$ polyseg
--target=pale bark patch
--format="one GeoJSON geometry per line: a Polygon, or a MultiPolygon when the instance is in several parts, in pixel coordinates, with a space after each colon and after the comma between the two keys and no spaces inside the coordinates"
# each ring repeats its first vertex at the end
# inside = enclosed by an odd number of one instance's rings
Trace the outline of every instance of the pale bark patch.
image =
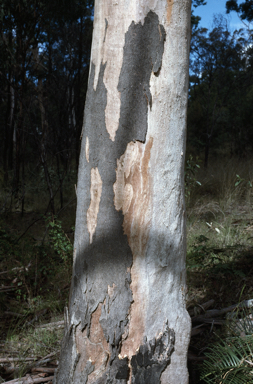
{"type": "Polygon", "coordinates": [[[86,159],[89,164],[89,139],[90,138],[86,137],[86,142],[85,149],[86,159]]]}
{"type": "Polygon", "coordinates": [[[119,160],[117,160],[116,181],[113,186],[114,194],[114,202],[116,210],[124,209],[125,213],[127,212],[127,206],[129,210],[129,208],[133,197],[132,184],[126,183],[126,179],[130,176],[131,169],[134,165],[138,163],[139,150],[138,145],[141,143],[135,142],[130,142],[127,146],[125,153],[121,156],[119,160]]]}
{"type": "Polygon", "coordinates": [[[132,282],[130,287],[133,294],[133,303],[130,308],[128,337],[123,342],[121,352],[122,356],[127,355],[130,359],[142,343],[145,332],[145,317],[144,319],[146,301],[148,296],[148,284],[146,280],[145,267],[145,252],[149,234],[150,216],[152,199],[151,194],[152,183],[151,176],[149,172],[149,162],[153,140],[151,137],[146,144],[139,142],[130,142],[125,152],[117,162],[116,181],[114,185],[114,198],[115,208],[123,211],[124,217],[123,227],[133,254],[133,264],[131,270],[131,278],[132,282]]]}
{"type": "Polygon", "coordinates": [[[114,282],[112,286],[108,285],[108,294],[111,299],[114,293],[114,291],[116,287],[116,284],[115,286],[114,282]]]}
{"type": "Polygon", "coordinates": [[[95,232],[97,224],[97,216],[99,211],[99,207],[102,191],[102,180],[98,170],[98,168],[92,168],[91,171],[91,183],[90,192],[91,198],[90,205],[87,211],[87,223],[88,231],[90,235],[90,243],[92,243],[93,236],[95,232]]]}
{"type": "Polygon", "coordinates": [[[106,340],[101,326],[99,320],[101,313],[102,304],[100,303],[95,312],[92,314],[90,332],[90,337],[87,337],[87,328],[82,332],[81,328],[82,327],[78,326],[76,332],[76,346],[77,350],[81,355],[76,369],[77,373],[82,372],[85,368],[88,360],[90,361],[94,367],[93,371],[88,377],[88,384],[95,382],[97,378],[101,376],[106,369],[109,356],[109,345],[106,340]]]}
{"type": "Polygon", "coordinates": [[[135,161],[130,168],[129,159],[126,160],[125,185],[130,184],[133,189],[133,194],[132,203],[125,215],[123,224],[124,230],[128,237],[129,244],[134,255],[144,256],[147,240],[148,240],[151,208],[152,181],[149,169],[149,161],[151,153],[151,149],[153,144],[153,138],[150,138],[146,144],[138,142],[134,143],[138,150],[138,154],[135,161]]]}

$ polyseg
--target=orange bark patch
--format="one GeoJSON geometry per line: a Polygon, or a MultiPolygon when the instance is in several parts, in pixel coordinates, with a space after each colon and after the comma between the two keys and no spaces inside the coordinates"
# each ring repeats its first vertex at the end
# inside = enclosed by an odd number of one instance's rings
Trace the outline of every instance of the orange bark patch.
{"type": "Polygon", "coordinates": [[[136,350],[142,343],[145,331],[145,307],[147,295],[145,280],[145,257],[146,247],[149,236],[149,229],[151,217],[151,201],[152,187],[151,178],[149,170],[149,163],[153,139],[151,139],[145,144],[139,142],[129,143],[125,152],[117,162],[116,179],[114,186],[114,190],[115,196],[114,200],[116,209],[123,211],[124,217],[123,227],[133,254],[133,264],[131,270],[131,277],[132,281],[131,286],[134,301],[131,307],[129,315],[129,333],[127,338],[122,342],[121,356],[127,355],[130,359],[136,350]],[[131,194],[126,192],[131,190],[131,194]]]}
{"type": "Polygon", "coordinates": [[[100,303],[96,311],[92,315],[90,331],[90,338],[87,337],[87,328],[82,333],[80,326],[77,327],[76,334],[76,344],[77,350],[81,355],[80,359],[76,368],[77,372],[82,372],[86,365],[88,360],[91,361],[94,366],[94,371],[89,375],[88,380],[88,384],[92,383],[96,381],[98,377],[102,375],[106,369],[109,356],[109,345],[106,340],[101,326],[99,320],[101,313],[102,304],[100,303]]]}
{"type": "Polygon", "coordinates": [[[172,12],[174,1],[175,0],[167,0],[167,20],[169,24],[171,18],[172,12]]]}

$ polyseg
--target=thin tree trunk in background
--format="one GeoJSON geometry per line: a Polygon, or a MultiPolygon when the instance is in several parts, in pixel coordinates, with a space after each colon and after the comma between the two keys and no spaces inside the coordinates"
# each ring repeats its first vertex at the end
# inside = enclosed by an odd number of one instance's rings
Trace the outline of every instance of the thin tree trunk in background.
{"type": "Polygon", "coordinates": [[[39,144],[40,148],[41,156],[41,162],[44,170],[45,178],[49,193],[50,197],[50,201],[51,211],[54,215],[55,213],[54,200],[54,196],[52,183],[48,168],[47,159],[47,141],[48,127],[48,123],[46,117],[46,112],[44,104],[43,93],[43,85],[42,80],[40,77],[38,80],[38,98],[41,116],[41,124],[42,136],[39,144]]]}
{"type": "Polygon", "coordinates": [[[6,116],[5,130],[4,141],[3,160],[4,176],[4,180],[6,184],[8,180],[8,173],[11,168],[12,170],[13,158],[13,143],[14,113],[14,90],[12,86],[11,85],[12,80],[11,75],[11,73],[9,73],[8,96],[6,116]]]}
{"type": "Polygon", "coordinates": [[[24,155],[24,116],[24,99],[26,92],[26,48],[25,50],[22,34],[22,26],[19,25],[16,30],[17,49],[16,50],[16,61],[18,64],[16,70],[16,75],[15,79],[16,89],[19,95],[17,105],[18,103],[17,122],[14,128],[13,143],[14,151],[13,149],[14,167],[14,177],[13,184],[16,197],[18,197],[18,194],[20,186],[20,170],[22,163],[22,159],[24,155]]]}
{"type": "Polygon", "coordinates": [[[14,158],[14,152],[13,154],[14,148],[14,137],[15,125],[16,123],[14,117],[16,115],[17,109],[17,99],[13,88],[11,86],[12,102],[12,112],[10,118],[11,116],[10,128],[8,140],[9,140],[8,162],[9,169],[12,170],[13,170],[14,158]]]}
{"type": "Polygon", "coordinates": [[[190,33],[190,0],[131,0],[96,0],[95,4],[94,27],[88,90],[86,99],[82,145],[79,166],[77,197],[77,209],[73,272],[69,306],[65,313],[65,332],[59,366],[53,384],[87,383],[106,384],[184,384],[188,383],[187,352],[190,335],[190,319],[185,307],[186,277],[185,261],[186,247],[184,189],[184,171],[187,99],[188,95],[188,64],[190,33]]]}
{"type": "Polygon", "coordinates": [[[25,209],[24,206],[25,208],[25,166],[24,157],[22,160],[22,189],[21,206],[21,216],[23,217],[25,209]]]}
{"type": "Polygon", "coordinates": [[[23,124],[23,110],[22,101],[19,101],[18,106],[19,104],[19,109],[18,114],[17,123],[15,124],[13,138],[13,150],[14,170],[14,180],[13,184],[14,190],[15,195],[17,196],[19,188],[20,174],[20,166],[21,162],[20,161],[21,143],[21,139],[23,124]]]}
{"type": "MultiPolygon", "coordinates": [[[[14,105],[15,107],[14,90],[12,85],[13,79],[13,68],[11,67],[11,63],[8,63],[9,67],[8,79],[7,102],[7,106],[5,124],[4,146],[3,153],[4,183],[7,184],[8,178],[8,173],[11,168],[12,170],[13,162],[13,140],[14,118],[14,105]]],[[[12,40],[13,38],[11,29],[8,34],[8,44],[10,51],[12,48],[12,40]]]]}
{"type": "Polygon", "coordinates": [[[57,153],[56,157],[57,165],[57,170],[59,183],[60,185],[59,184],[60,196],[60,205],[62,209],[63,207],[63,179],[60,168],[60,163],[59,156],[57,153]]]}

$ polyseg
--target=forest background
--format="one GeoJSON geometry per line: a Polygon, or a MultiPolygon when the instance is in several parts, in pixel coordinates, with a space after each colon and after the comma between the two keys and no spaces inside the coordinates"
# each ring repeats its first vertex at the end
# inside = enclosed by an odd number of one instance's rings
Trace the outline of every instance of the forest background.
{"type": "MultiPolygon", "coordinates": [[[[38,333],[36,328],[29,329],[39,321],[57,320],[62,319],[63,308],[67,301],[71,275],[73,238],[75,219],[76,197],[75,193],[85,99],[88,78],[93,18],[93,0],[58,1],[34,0],[0,0],[0,266],[0,322],[4,329],[0,343],[20,342],[21,353],[34,345],[34,340],[41,337],[47,351],[59,342],[59,334],[38,333]]],[[[185,189],[188,220],[188,306],[189,310],[210,299],[215,301],[215,309],[251,298],[253,271],[252,263],[253,249],[252,241],[253,127],[253,49],[252,40],[253,0],[248,0],[238,3],[234,0],[225,1],[227,12],[237,12],[242,22],[242,28],[235,30],[230,28],[228,20],[223,15],[215,15],[211,29],[200,27],[197,7],[206,4],[204,0],[193,0],[189,93],[187,150],[185,174],[185,189]]],[[[203,352],[198,340],[191,343],[192,354],[199,356],[203,352]]],[[[34,352],[43,356],[43,347],[36,347],[34,352]]],[[[205,341],[205,346],[212,341],[213,333],[205,341]]]]}

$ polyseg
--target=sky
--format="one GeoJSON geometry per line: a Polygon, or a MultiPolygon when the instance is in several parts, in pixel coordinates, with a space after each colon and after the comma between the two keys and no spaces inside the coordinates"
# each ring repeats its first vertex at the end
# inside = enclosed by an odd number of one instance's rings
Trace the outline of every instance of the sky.
{"type": "MultiPolygon", "coordinates": [[[[203,27],[210,29],[212,26],[213,15],[218,13],[223,15],[223,16],[227,17],[230,22],[230,27],[232,30],[241,28],[243,25],[237,15],[236,12],[230,12],[230,14],[226,14],[226,0],[206,0],[207,4],[204,6],[200,6],[195,9],[194,10],[194,14],[201,17],[200,26],[203,27]]],[[[240,3],[243,1],[241,0],[238,2],[240,3]]]]}

